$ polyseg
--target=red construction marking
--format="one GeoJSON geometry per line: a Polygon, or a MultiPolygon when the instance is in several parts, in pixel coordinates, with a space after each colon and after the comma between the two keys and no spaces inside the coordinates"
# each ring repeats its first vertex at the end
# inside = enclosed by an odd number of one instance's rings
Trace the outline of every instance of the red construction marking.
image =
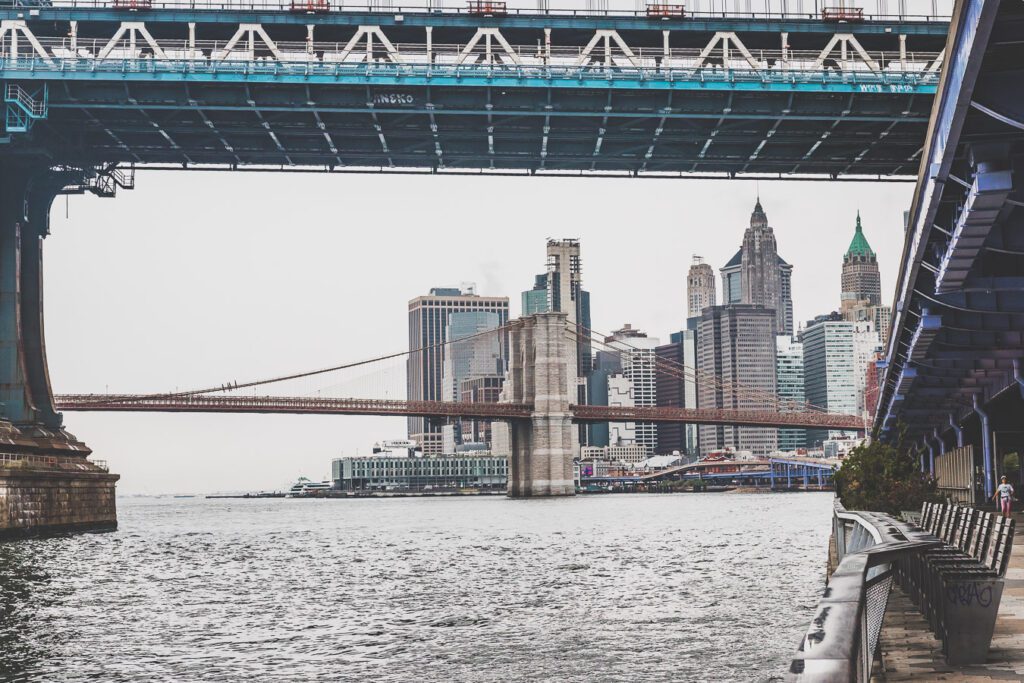
{"type": "Polygon", "coordinates": [[[468,0],[468,13],[473,15],[498,16],[502,16],[507,15],[507,5],[505,1],[501,0],[468,0]]]}
{"type": "Polygon", "coordinates": [[[863,8],[830,7],[832,8],[823,8],[822,13],[823,20],[828,21],[860,22],[864,20],[864,12],[863,8]]]}
{"type": "Polygon", "coordinates": [[[646,5],[646,13],[648,17],[657,18],[680,18],[685,16],[685,9],[683,4],[666,4],[657,3],[646,5]]]}
{"type": "Polygon", "coordinates": [[[152,0],[113,0],[113,9],[139,10],[142,9],[147,10],[152,8],[152,0]]]}
{"type": "Polygon", "coordinates": [[[331,11],[330,5],[328,0],[291,0],[290,11],[300,13],[326,13],[331,11]]]}

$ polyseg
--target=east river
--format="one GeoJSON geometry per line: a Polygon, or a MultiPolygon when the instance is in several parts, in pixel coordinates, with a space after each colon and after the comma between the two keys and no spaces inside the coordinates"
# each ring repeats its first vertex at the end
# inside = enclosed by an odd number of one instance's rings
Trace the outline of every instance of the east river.
{"type": "Polygon", "coordinates": [[[555,500],[510,500],[500,497],[427,499],[291,500],[119,499],[120,531],[0,544],[0,680],[7,681],[636,681],[765,681],[781,677],[812,614],[823,579],[831,505],[830,493],[764,494],[597,495],[555,500]]]}

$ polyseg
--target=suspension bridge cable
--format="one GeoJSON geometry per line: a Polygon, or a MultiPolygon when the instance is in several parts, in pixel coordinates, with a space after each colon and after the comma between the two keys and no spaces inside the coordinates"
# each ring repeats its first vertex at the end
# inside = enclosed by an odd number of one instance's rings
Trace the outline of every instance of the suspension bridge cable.
{"type": "Polygon", "coordinates": [[[422,352],[469,340],[490,334],[496,334],[507,330],[512,326],[507,323],[501,326],[456,339],[443,341],[417,348],[336,366],[270,378],[197,389],[178,392],[134,395],[130,397],[124,397],[123,401],[181,398],[219,392],[231,391],[309,377],[352,368],[422,352]]]}

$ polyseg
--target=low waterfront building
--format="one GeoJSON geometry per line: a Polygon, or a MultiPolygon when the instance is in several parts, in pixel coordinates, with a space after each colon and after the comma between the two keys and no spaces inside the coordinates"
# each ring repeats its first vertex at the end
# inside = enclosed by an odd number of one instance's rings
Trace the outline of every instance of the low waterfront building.
{"type": "Polygon", "coordinates": [[[443,489],[455,489],[506,490],[508,480],[508,458],[473,452],[472,454],[440,457],[404,457],[382,454],[369,457],[350,457],[334,459],[332,463],[332,477],[335,489],[347,491],[425,491],[443,489]]]}
{"type": "Polygon", "coordinates": [[[581,460],[604,460],[629,464],[639,463],[650,457],[652,451],[649,447],[639,444],[631,444],[627,445],[612,445],[600,447],[581,447],[581,460]]]}

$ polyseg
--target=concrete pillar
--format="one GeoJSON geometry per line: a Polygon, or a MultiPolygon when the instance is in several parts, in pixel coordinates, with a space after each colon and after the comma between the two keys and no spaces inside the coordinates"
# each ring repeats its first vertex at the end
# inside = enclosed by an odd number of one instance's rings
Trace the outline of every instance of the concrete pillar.
{"type": "Polygon", "coordinates": [[[574,495],[573,459],[575,455],[575,430],[569,410],[570,398],[568,391],[566,355],[570,352],[567,336],[567,315],[563,313],[541,313],[512,322],[510,334],[510,367],[502,397],[502,401],[532,404],[534,409],[529,420],[514,421],[509,425],[510,449],[509,496],[516,497],[555,496],[574,495]]]}

